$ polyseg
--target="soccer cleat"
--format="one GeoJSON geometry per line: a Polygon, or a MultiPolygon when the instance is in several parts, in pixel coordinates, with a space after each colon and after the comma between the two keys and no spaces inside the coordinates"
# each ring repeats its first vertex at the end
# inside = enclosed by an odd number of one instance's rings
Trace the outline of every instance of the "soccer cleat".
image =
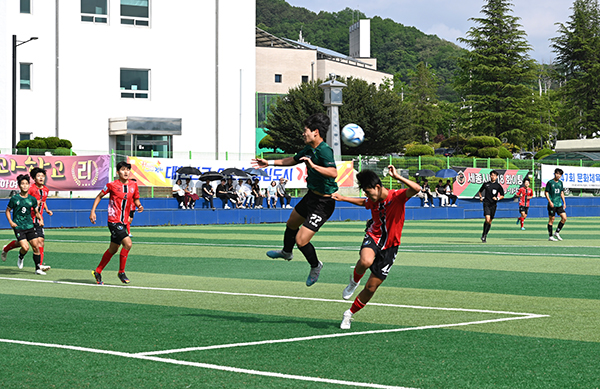
{"type": "Polygon", "coordinates": [[[3,248],[2,252],[0,256],[1,256],[2,261],[6,261],[8,252],[6,250],[5,252],[6,244],[3,248]]]}
{"type": "Polygon", "coordinates": [[[550,236],[548,240],[551,241],[557,241],[559,240],[554,237],[554,236],[550,236]]]}
{"type": "Polygon", "coordinates": [[[37,269],[35,272],[36,275],[46,275],[46,273],[41,269],[37,269]]]}
{"type": "Polygon", "coordinates": [[[482,243],[487,243],[486,236],[482,236],[481,239],[482,243]]]}
{"type": "Polygon", "coordinates": [[[24,257],[19,254],[17,264],[18,268],[21,269],[23,268],[23,265],[24,257]]]}
{"type": "Polygon", "coordinates": [[[282,258],[288,261],[292,260],[293,258],[293,253],[289,253],[282,250],[271,250],[266,253],[268,257],[275,259],[278,258],[282,258]]]}
{"type": "Polygon", "coordinates": [[[356,282],[353,280],[353,276],[351,274],[350,279],[350,281],[347,287],[343,290],[342,295],[342,296],[344,300],[348,300],[353,294],[358,286],[360,282],[356,282]]]}
{"type": "Polygon", "coordinates": [[[558,241],[562,241],[563,240],[560,236],[558,232],[556,232],[555,231],[554,236],[558,241]]]}
{"type": "Polygon", "coordinates": [[[102,279],[101,274],[96,272],[97,271],[92,271],[92,273],[95,278],[97,284],[99,285],[103,285],[103,283],[102,279]]]}
{"type": "Polygon", "coordinates": [[[521,227],[521,230],[525,230],[525,227],[521,227]]]}
{"type": "Polygon", "coordinates": [[[39,265],[39,269],[43,270],[41,271],[46,271],[51,269],[51,266],[45,265],[39,265]]]}
{"type": "Polygon", "coordinates": [[[516,223],[516,225],[519,225],[520,223],[520,218],[517,218],[516,223]]]}
{"type": "Polygon", "coordinates": [[[308,277],[306,283],[307,286],[311,286],[318,281],[321,269],[322,269],[323,265],[322,261],[318,261],[318,266],[311,269],[308,277]]]}
{"type": "Polygon", "coordinates": [[[343,315],[343,319],[340,325],[340,328],[343,329],[350,329],[351,327],[351,323],[353,314],[350,309],[349,309],[345,311],[343,315]]]}
{"type": "Polygon", "coordinates": [[[130,283],[130,281],[127,277],[125,273],[118,273],[118,277],[121,281],[122,283],[126,284],[130,283]]]}

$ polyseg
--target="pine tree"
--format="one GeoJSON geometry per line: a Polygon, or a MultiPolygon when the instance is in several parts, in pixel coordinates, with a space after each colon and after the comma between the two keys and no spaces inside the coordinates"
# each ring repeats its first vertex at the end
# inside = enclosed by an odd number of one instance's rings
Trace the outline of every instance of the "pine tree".
{"type": "Polygon", "coordinates": [[[572,7],[573,13],[566,24],[558,24],[559,36],[552,39],[554,51],[557,55],[556,62],[561,79],[565,81],[559,91],[559,96],[563,104],[560,113],[562,127],[558,136],[563,139],[576,138],[584,136],[590,136],[595,132],[600,130],[600,8],[597,0],[575,0],[572,7]]]}
{"type": "Polygon", "coordinates": [[[471,49],[465,56],[459,59],[459,68],[456,86],[462,98],[459,122],[463,131],[476,135],[491,135],[521,146],[526,144],[531,138],[546,134],[550,129],[548,125],[540,122],[540,107],[534,93],[536,85],[536,64],[528,54],[531,48],[526,39],[526,35],[518,22],[519,18],[511,15],[512,3],[507,0],[489,0],[482,8],[483,17],[469,19],[477,24],[467,32],[467,38],[458,38],[471,49]]]}
{"type": "Polygon", "coordinates": [[[421,61],[412,76],[407,96],[407,104],[409,105],[411,114],[411,125],[420,142],[427,143],[437,135],[439,125],[442,119],[442,114],[438,102],[437,95],[438,83],[437,79],[428,66],[421,61]]]}

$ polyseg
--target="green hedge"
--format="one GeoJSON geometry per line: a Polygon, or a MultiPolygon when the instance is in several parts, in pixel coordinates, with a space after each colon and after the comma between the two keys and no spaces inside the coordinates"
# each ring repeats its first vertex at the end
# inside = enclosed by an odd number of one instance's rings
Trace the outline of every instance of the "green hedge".
{"type": "Polygon", "coordinates": [[[498,157],[501,158],[505,159],[507,158],[512,159],[513,155],[512,154],[509,150],[502,146],[498,148],[498,157]]]}
{"type": "Polygon", "coordinates": [[[498,148],[494,147],[484,147],[486,148],[482,148],[477,151],[477,155],[482,158],[494,158],[498,157],[498,152],[499,152],[498,148]]]}
{"type": "Polygon", "coordinates": [[[425,145],[415,145],[408,148],[405,153],[405,156],[418,156],[429,155],[433,156],[434,154],[434,150],[432,147],[425,145]]]}

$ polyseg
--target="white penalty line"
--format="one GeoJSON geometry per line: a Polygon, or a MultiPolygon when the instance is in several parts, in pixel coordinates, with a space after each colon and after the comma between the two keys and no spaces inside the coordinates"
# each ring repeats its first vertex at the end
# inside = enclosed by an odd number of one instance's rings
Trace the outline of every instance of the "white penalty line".
{"type": "Polygon", "coordinates": [[[330,379],[297,375],[286,374],[247,369],[195,362],[185,361],[167,358],[154,357],[154,356],[113,351],[65,345],[24,341],[5,339],[0,339],[0,343],[6,343],[33,346],[63,349],[84,352],[109,355],[135,359],[152,361],[177,365],[190,366],[221,371],[261,376],[294,380],[325,383],[359,387],[386,389],[416,389],[406,387],[382,385],[371,383],[367,383],[330,379]]]}

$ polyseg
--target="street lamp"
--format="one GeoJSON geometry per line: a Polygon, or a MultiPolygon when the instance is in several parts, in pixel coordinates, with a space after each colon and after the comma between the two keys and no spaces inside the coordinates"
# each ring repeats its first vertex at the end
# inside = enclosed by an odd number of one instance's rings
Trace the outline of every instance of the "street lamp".
{"type": "Polygon", "coordinates": [[[339,121],[339,112],[338,108],[342,105],[342,89],[347,86],[343,83],[336,81],[336,75],[332,73],[330,75],[330,80],[318,86],[324,90],[324,104],[328,109],[328,114],[330,118],[330,127],[327,136],[326,143],[332,147],[335,159],[340,159],[341,155],[340,130],[339,121]]]}
{"type": "Polygon", "coordinates": [[[12,66],[12,123],[12,148],[15,148],[17,143],[16,138],[16,94],[17,86],[16,88],[17,68],[17,47],[33,40],[37,40],[39,37],[32,37],[25,41],[18,41],[16,35],[12,35],[12,50],[13,48],[12,57],[13,61],[12,66]]]}

